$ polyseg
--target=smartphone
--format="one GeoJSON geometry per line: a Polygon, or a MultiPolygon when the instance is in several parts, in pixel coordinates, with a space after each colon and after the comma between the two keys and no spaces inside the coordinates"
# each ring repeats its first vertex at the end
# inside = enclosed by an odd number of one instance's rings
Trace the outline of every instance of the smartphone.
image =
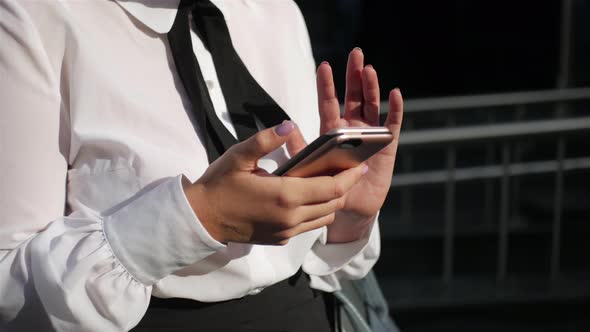
{"type": "Polygon", "coordinates": [[[316,139],[296,155],[273,172],[274,175],[300,177],[307,177],[325,175],[333,175],[350,168],[357,166],[385,147],[393,141],[393,134],[385,127],[347,127],[332,130],[316,139]]]}

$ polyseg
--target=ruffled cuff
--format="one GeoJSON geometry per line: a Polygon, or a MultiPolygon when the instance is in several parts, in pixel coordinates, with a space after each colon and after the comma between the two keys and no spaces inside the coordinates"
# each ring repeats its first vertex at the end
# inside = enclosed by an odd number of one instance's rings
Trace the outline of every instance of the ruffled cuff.
{"type": "Polygon", "coordinates": [[[226,246],[212,238],[197,218],[184,193],[182,186],[182,174],[176,177],[167,179],[145,192],[141,192],[127,204],[108,215],[104,216],[103,228],[106,239],[113,253],[130,274],[137,280],[146,285],[152,285],[159,280],[176,271],[203,259],[222,249],[226,246]]]}
{"type": "Polygon", "coordinates": [[[378,259],[380,252],[380,234],[377,216],[368,235],[356,241],[347,243],[327,243],[327,234],[322,234],[305,259],[303,266],[304,271],[311,275],[311,287],[329,292],[341,289],[338,279],[361,279],[370,271],[378,259]]]}

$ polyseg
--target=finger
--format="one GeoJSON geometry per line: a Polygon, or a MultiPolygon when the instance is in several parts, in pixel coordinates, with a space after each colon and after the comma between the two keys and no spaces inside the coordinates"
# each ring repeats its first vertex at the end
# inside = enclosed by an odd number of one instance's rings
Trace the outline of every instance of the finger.
{"type": "Polygon", "coordinates": [[[285,177],[281,178],[283,182],[282,187],[285,189],[279,194],[278,204],[283,207],[291,208],[303,205],[327,202],[341,197],[347,193],[362,177],[366,170],[366,165],[359,165],[359,166],[343,171],[334,176],[324,176],[305,178],[285,177]]]}
{"type": "Polygon", "coordinates": [[[317,77],[318,104],[320,119],[320,134],[323,134],[334,128],[339,127],[340,119],[340,107],[338,99],[336,95],[332,70],[330,66],[327,62],[323,62],[318,68],[317,77]]]}
{"type": "Polygon", "coordinates": [[[294,131],[295,127],[294,123],[291,121],[284,121],[283,123],[277,126],[263,130],[252,136],[246,140],[233,146],[228,152],[238,155],[238,161],[245,165],[255,165],[258,160],[281,146],[287,141],[289,135],[294,131]]]}
{"type": "Polygon", "coordinates": [[[393,142],[388,146],[381,151],[388,155],[395,157],[397,149],[399,142],[400,132],[402,124],[403,114],[403,99],[400,90],[397,88],[391,91],[389,95],[389,111],[386,119],[384,125],[392,132],[393,136],[393,142]]]}
{"type": "Polygon", "coordinates": [[[292,221],[293,222],[292,226],[304,222],[317,219],[330,214],[334,213],[334,212],[343,208],[345,201],[345,195],[327,202],[305,205],[299,207],[292,210],[293,215],[295,216],[292,221]]]}
{"type": "Polygon", "coordinates": [[[327,202],[302,206],[292,209],[278,209],[274,211],[269,215],[276,221],[272,227],[278,231],[281,231],[291,229],[302,223],[317,219],[333,213],[343,208],[345,201],[345,197],[341,197],[327,202]]]}
{"type": "Polygon", "coordinates": [[[274,236],[275,242],[280,245],[287,244],[289,239],[294,237],[300,234],[327,226],[333,223],[335,219],[335,214],[333,213],[328,215],[312,220],[300,223],[292,228],[278,232],[274,236]]]}
{"type": "Polygon", "coordinates": [[[389,97],[389,111],[385,122],[385,126],[388,127],[393,134],[395,139],[399,138],[399,133],[401,128],[403,116],[403,99],[399,88],[395,88],[390,92],[389,97]]]}
{"type": "Polygon", "coordinates": [[[344,105],[345,106],[344,117],[347,121],[354,120],[362,120],[362,106],[363,100],[362,77],[362,73],[364,62],[364,56],[362,50],[359,48],[355,48],[349,55],[346,74],[346,91],[344,105]]]}
{"type": "Polygon", "coordinates": [[[286,143],[287,145],[287,150],[291,158],[292,157],[294,156],[298,153],[307,145],[298,126],[297,125],[293,132],[289,135],[286,143]]]}
{"type": "Polygon", "coordinates": [[[362,115],[365,122],[371,126],[379,126],[380,95],[377,73],[371,65],[367,65],[362,71],[363,103],[363,110],[362,115]]]}

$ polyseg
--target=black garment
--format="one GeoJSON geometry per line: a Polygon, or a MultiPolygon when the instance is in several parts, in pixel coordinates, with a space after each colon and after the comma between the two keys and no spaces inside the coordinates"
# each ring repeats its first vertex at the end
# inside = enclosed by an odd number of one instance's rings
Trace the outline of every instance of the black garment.
{"type": "Polygon", "coordinates": [[[333,315],[334,310],[333,297],[329,294],[314,290],[309,287],[309,277],[300,270],[297,274],[290,278],[265,289],[259,294],[238,299],[214,303],[204,303],[183,299],[160,299],[152,297],[150,305],[144,318],[132,332],[161,332],[165,331],[182,332],[226,332],[255,331],[275,332],[279,331],[290,332],[331,332],[333,323],[330,319],[333,315]]]}
{"type": "Polygon", "coordinates": [[[192,11],[196,31],[212,55],[221,88],[223,92],[228,110],[240,141],[243,141],[257,132],[254,115],[268,128],[279,124],[290,118],[255,80],[251,75],[241,60],[233,47],[230,35],[222,12],[208,0],[182,0],[175,21],[168,37],[177,69],[186,91],[192,103],[192,110],[202,133],[208,155],[209,162],[212,162],[237,141],[217,117],[196,58],[193,51],[190,35],[189,15],[192,11]]]}
{"type": "MultiPolygon", "coordinates": [[[[209,94],[192,47],[190,36],[189,15],[192,11],[196,30],[212,55],[216,70],[230,115],[240,141],[244,140],[257,132],[254,115],[268,128],[290,118],[261,87],[250,74],[233,47],[223,15],[209,0],[183,0],[172,28],[168,36],[177,70],[192,104],[192,111],[203,136],[208,156],[211,163],[237,141],[216,116],[209,94]]],[[[327,332],[332,330],[333,304],[331,295],[309,288],[309,276],[300,270],[295,276],[267,288],[259,294],[233,300],[215,303],[205,303],[183,299],[160,299],[152,297],[147,313],[134,331],[258,331],[327,332]]]]}

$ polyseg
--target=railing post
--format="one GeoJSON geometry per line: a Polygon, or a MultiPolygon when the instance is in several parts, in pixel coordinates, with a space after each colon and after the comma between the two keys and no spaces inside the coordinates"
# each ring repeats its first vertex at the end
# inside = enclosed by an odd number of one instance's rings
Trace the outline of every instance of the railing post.
{"type": "MultiPolygon", "coordinates": [[[[512,191],[511,202],[513,203],[511,207],[512,213],[510,214],[516,217],[520,217],[520,213],[521,199],[520,194],[521,182],[519,177],[514,177],[511,179],[512,187],[512,191]]],[[[523,153],[523,147],[521,141],[515,141],[513,146],[514,152],[514,156],[513,163],[517,163],[521,162],[523,153]]],[[[520,122],[524,119],[526,109],[526,105],[523,104],[516,107],[515,121],[520,122]]]]}
{"type": "Polygon", "coordinates": [[[558,138],[557,143],[556,159],[558,164],[555,177],[555,191],[553,213],[552,241],[551,250],[551,278],[554,280],[559,277],[560,267],[561,241],[562,213],[563,206],[564,168],[564,164],[566,144],[565,137],[561,134],[558,138]]]}
{"type": "Polygon", "coordinates": [[[572,35],[573,0],[562,0],[560,36],[560,49],[557,83],[557,88],[562,89],[567,88],[571,79],[570,75],[571,67],[572,35]]]}
{"type": "Polygon", "coordinates": [[[510,149],[507,141],[502,142],[502,160],[503,170],[501,182],[501,194],[500,217],[498,229],[498,251],[497,274],[497,280],[502,281],[505,279],[507,270],[508,248],[508,230],[509,208],[509,195],[510,149]]]}
{"type": "MultiPolygon", "coordinates": [[[[447,148],[446,155],[447,177],[445,188],[445,220],[443,246],[443,279],[446,283],[452,281],[454,269],[454,246],[455,212],[455,178],[456,156],[456,149],[454,145],[447,148]]],[[[447,122],[447,127],[452,127],[454,124],[454,119],[453,115],[449,115],[447,122]]]]}
{"type": "Polygon", "coordinates": [[[444,232],[443,255],[443,280],[446,282],[450,282],[453,278],[454,263],[453,259],[454,253],[454,240],[455,218],[455,175],[456,153],[456,147],[449,147],[447,150],[447,179],[445,187],[445,225],[444,232]]]}
{"type": "MultiPolygon", "coordinates": [[[[493,200],[494,196],[494,179],[485,179],[484,198],[484,219],[487,225],[492,225],[494,218],[493,200]]],[[[494,142],[486,142],[486,148],[485,161],[486,165],[492,165],[494,161],[494,142]]],[[[495,118],[493,112],[488,112],[488,124],[493,125],[495,118]]]]}

